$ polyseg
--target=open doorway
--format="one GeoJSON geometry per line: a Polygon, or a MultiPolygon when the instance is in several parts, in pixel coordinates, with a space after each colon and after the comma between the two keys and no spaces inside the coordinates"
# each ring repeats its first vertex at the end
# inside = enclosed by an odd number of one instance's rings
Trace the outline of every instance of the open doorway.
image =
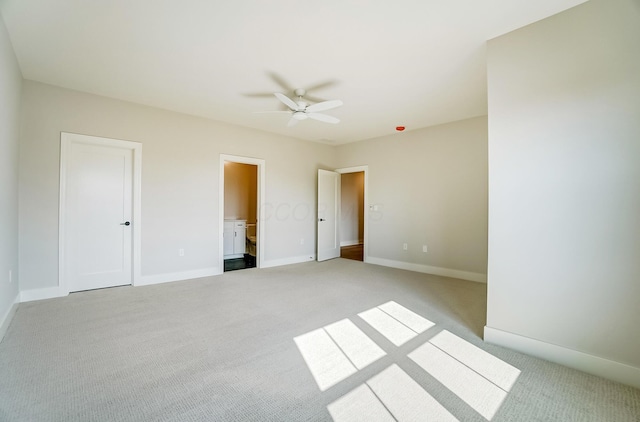
{"type": "Polygon", "coordinates": [[[316,253],[318,262],[341,257],[341,246],[356,246],[352,249],[362,249],[362,253],[356,255],[357,259],[368,263],[368,214],[365,210],[365,205],[368,201],[367,184],[368,165],[355,167],[344,168],[333,171],[318,169],[317,232],[317,244],[316,253]],[[348,205],[343,208],[342,179],[346,175],[347,181],[345,199],[348,205]],[[361,173],[350,180],[351,173],[361,173]],[[343,211],[345,215],[343,219],[341,215],[343,211]]]}
{"type": "Polygon", "coordinates": [[[264,161],[245,157],[221,156],[221,207],[222,233],[221,258],[223,271],[229,271],[260,267],[260,256],[262,252],[262,233],[259,215],[259,205],[261,201],[264,161]]]}
{"type": "Polygon", "coordinates": [[[341,198],[340,207],[340,257],[360,261],[364,261],[364,171],[355,171],[341,174],[341,185],[340,194],[341,198]]]}

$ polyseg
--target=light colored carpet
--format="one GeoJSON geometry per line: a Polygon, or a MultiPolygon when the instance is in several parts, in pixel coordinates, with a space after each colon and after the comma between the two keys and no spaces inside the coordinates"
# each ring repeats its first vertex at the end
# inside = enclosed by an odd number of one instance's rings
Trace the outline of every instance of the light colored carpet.
{"type": "Polygon", "coordinates": [[[0,347],[0,421],[332,421],[330,411],[365,417],[363,412],[390,411],[398,421],[412,415],[428,421],[423,405],[433,402],[441,411],[461,421],[486,421],[472,399],[465,402],[455,391],[465,386],[453,380],[451,385],[438,378],[438,367],[428,373],[419,363],[429,366],[428,354],[439,353],[435,336],[446,330],[450,339],[480,348],[505,364],[521,371],[491,421],[640,421],[640,390],[484,343],[480,337],[485,320],[486,285],[386,268],[343,259],[320,263],[313,262],[269,269],[234,271],[220,276],[144,287],[124,287],[72,294],[68,297],[21,304],[0,347]],[[375,356],[344,379],[321,390],[294,339],[346,319],[339,325],[363,340],[375,356]],[[378,315],[372,309],[391,301],[433,323],[415,331],[415,335],[398,346],[362,318],[378,315]],[[381,400],[384,405],[357,407],[346,399],[381,400]],[[416,394],[412,397],[398,393],[395,383],[416,394]],[[392,396],[392,403],[383,400],[385,394],[392,396]]]}

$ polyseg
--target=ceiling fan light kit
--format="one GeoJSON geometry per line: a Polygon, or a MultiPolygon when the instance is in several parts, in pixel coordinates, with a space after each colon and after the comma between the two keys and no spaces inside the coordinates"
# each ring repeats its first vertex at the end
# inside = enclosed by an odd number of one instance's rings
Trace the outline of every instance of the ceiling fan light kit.
{"type": "Polygon", "coordinates": [[[336,124],[340,122],[338,118],[318,112],[329,110],[343,105],[342,100],[334,100],[324,101],[314,104],[309,104],[302,98],[307,92],[303,89],[297,89],[293,92],[297,95],[297,101],[295,101],[283,94],[278,92],[274,93],[275,97],[289,108],[289,112],[292,114],[287,126],[291,127],[295,125],[300,121],[308,119],[308,118],[322,122],[336,124]]]}

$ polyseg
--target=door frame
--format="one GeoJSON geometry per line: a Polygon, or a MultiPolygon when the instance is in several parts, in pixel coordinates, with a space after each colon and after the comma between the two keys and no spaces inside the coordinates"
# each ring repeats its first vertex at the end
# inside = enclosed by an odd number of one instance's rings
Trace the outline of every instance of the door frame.
{"type": "Polygon", "coordinates": [[[142,144],[138,142],[71,133],[61,132],[59,215],[59,265],[58,284],[61,295],[68,295],[70,291],[65,266],[66,250],[66,223],[67,176],[72,144],[82,144],[94,146],[104,146],[132,150],[132,219],[134,223],[132,227],[132,286],[138,285],[141,278],[141,268],[140,264],[141,254],[141,229],[142,225],[141,202],[141,180],[142,144]]]}
{"type": "MultiPolygon", "coordinates": [[[[363,196],[364,194],[363,203],[364,210],[363,215],[364,220],[363,249],[363,262],[369,262],[368,253],[368,211],[367,207],[368,201],[368,165],[364,165],[360,166],[356,166],[333,170],[340,174],[351,173],[364,172],[364,188],[363,196]]],[[[339,226],[341,224],[340,219],[338,222],[339,226]]]]}
{"type": "Polygon", "coordinates": [[[224,162],[230,162],[253,165],[257,165],[257,196],[256,200],[257,208],[256,213],[257,225],[256,236],[257,234],[256,249],[256,268],[262,268],[264,260],[265,229],[264,219],[262,213],[262,205],[266,202],[265,189],[265,183],[266,163],[264,159],[226,154],[220,154],[219,171],[219,223],[218,262],[220,274],[224,272],[224,247],[223,243],[224,219],[224,162]]]}

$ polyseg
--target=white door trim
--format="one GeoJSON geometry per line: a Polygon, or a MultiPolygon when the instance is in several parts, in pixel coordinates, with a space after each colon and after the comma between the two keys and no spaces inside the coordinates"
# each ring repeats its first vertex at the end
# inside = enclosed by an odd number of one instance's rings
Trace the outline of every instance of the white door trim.
{"type": "Polygon", "coordinates": [[[224,250],[223,242],[224,220],[224,161],[252,165],[257,165],[257,204],[256,217],[258,222],[257,233],[257,248],[256,267],[259,268],[263,267],[265,252],[264,254],[265,234],[265,222],[263,214],[263,206],[266,202],[265,189],[265,185],[266,163],[264,159],[224,154],[220,154],[219,173],[219,243],[218,265],[222,273],[224,270],[224,250]]]}
{"type": "Polygon", "coordinates": [[[357,166],[345,168],[337,169],[335,171],[340,174],[362,172],[364,173],[364,198],[363,200],[365,209],[364,212],[364,221],[363,258],[363,262],[369,262],[368,247],[368,226],[369,212],[367,208],[368,206],[368,165],[361,166],[357,166]]]}
{"type": "Polygon", "coordinates": [[[141,268],[140,264],[141,254],[141,228],[142,224],[141,213],[141,177],[142,143],[71,133],[61,132],[60,179],[59,218],[59,275],[58,286],[61,295],[69,295],[69,286],[65,270],[65,235],[66,231],[65,222],[66,213],[67,183],[66,178],[72,143],[85,144],[97,146],[108,146],[132,150],[133,162],[132,213],[133,217],[132,262],[132,285],[137,285],[141,278],[141,268]]]}

